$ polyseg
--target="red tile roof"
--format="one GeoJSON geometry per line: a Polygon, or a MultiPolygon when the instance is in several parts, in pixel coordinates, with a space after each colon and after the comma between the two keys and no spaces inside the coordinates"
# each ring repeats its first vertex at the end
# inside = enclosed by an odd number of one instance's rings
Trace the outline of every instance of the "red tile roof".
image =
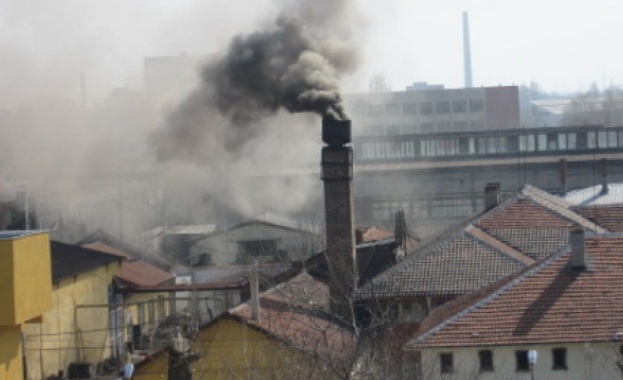
{"type": "Polygon", "coordinates": [[[576,212],[581,215],[611,232],[623,232],[623,205],[617,205],[584,206],[572,207],[572,209],[576,212]]]}
{"type": "Polygon", "coordinates": [[[132,287],[155,286],[165,284],[173,281],[174,276],[167,272],[157,267],[141,260],[124,260],[121,264],[121,268],[119,276],[117,278],[132,287]]]}
{"type": "Polygon", "coordinates": [[[299,349],[321,357],[348,370],[353,357],[357,339],[351,328],[334,319],[329,312],[329,293],[327,285],[315,279],[306,273],[301,273],[289,281],[278,285],[260,295],[260,304],[259,321],[252,319],[252,307],[248,302],[240,305],[228,311],[231,316],[270,335],[288,343],[299,349]]]}
{"type": "Polygon", "coordinates": [[[569,265],[570,255],[568,248],[544,261],[534,264],[521,273],[507,278],[474,294],[461,297],[437,309],[426,319],[415,337],[407,344],[407,348],[455,347],[476,346],[542,344],[617,341],[623,337],[623,319],[620,314],[623,309],[623,235],[593,236],[586,237],[586,251],[589,257],[589,269],[581,272],[569,265]]]}
{"type": "Polygon", "coordinates": [[[167,272],[153,265],[141,260],[132,259],[132,256],[117,248],[101,242],[97,242],[84,245],[85,248],[107,253],[120,257],[124,259],[121,264],[120,274],[116,277],[130,287],[136,287],[155,286],[165,284],[173,281],[174,276],[167,272]]]}
{"type": "Polygon", "coordinates": [[[101,242],[92,243],[83,245],[83,247],[107,253],[127,259],[133,258],[132,256],[125,252],[117,248],[101,242]]]}

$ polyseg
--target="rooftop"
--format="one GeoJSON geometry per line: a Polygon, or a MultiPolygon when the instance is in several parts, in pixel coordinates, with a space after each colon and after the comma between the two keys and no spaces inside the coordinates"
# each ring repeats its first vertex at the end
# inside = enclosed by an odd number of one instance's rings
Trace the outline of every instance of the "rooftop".
{"type": "Polygon", "coordinates": [[[508,277],[476,293],[461,297],[435,310],[423,323],[418,332],[406,347],[414,349],[437,347],[460,347],[473,346],[546,344],[620,341],[623,336],[623,324],[620,301],[623,295],[623,234],[598,235],[587,233],[585,248],[590,260],[590,269],[582,271],[570,267],[570,249],[566,248],[545,260],[534,264],[523,271],[508,277]]]}

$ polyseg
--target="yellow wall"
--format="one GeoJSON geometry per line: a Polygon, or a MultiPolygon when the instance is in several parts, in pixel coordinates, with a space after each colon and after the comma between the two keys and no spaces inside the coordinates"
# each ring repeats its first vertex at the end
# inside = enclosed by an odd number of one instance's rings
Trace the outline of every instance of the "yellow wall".
{"type": "Polygon", "coordinates": [[[51,268],[49,235],[45,233],[33,233],[18,238],[0,240],[0,300],[0,325],[10,326],[20,324],[31,319],[36,318],[51,307],[51,268]]]}
{"type": "Polygon", "coordinates": [[[119,263],[115,262],[77,276],[64,279],[55,285],[53,293],[53,309],[45,313],[42,325],[28,325],[24,327],[26,360],[29,379],[38,379],[57,373],[60,369],[66,372],[69,363],[77,361],[85,361],[95,364],[107,358],[111,355],[109,332],[108,287],[112,283],[113,277],[119,274],[119,263]]]}
{"type": "MultiPolygon", "coordinates": [[[[335,372],[325,366],[321,360],[298,349],[289,347],[277,339],[273,339],[262,333],[246,326],[233,319],[221,318],[201,331],[197,340],[193,346],[193,352],[201,354],[201,359],[192,364],[194,377],[200,379],[228,380],[239,379],[272,380],[288,380],[297,378],[330,380],[339,378],[335,372]]],[[[168,357],[163,353],[151,361],[139,367],[135,373],[134,380],[160,380],[167,377],[168,357]]]]}
{"type": "Polygon", "coordinates": [[[20,380],[23,378],[22,357],[21,336],[20,325],[10,327],[0,326],[0,379],[16,379],[20,380]]]}

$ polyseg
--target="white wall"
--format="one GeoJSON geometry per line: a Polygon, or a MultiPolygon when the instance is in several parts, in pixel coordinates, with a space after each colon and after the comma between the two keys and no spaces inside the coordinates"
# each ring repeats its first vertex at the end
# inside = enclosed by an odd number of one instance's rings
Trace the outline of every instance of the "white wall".
{"type": "Polygon", "coordinates": [[[623,379],[623,372],[619,370],[616,363],[620,343],[605,343],[591,344],[587,343],[551,345],[542,345],[507,347],[483,347],[422,350],[422,363],[423,379],[439,379],[448,380],[471,379],[494,380],[492,379],[517,380],[530,380],[530,372],[516,372],[515,350],[529,350],[534,349],[538,351],[538,359],[534,371],[534,379],[552,380],[617,379],[623,379]],[[479,373],[479,367],[478,350],[489,349],[493,351],[493,359],[494,371],[479,373]],[[567,370],[553,370],[552,348],[565,347],[567,351],[567,370]],[[439,353],[453,353],[454,374],[440,374],[439,353]]]}

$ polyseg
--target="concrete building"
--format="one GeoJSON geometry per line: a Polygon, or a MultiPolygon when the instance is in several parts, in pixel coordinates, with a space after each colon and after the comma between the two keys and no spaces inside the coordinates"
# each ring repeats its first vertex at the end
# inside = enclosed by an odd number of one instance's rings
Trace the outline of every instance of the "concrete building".
{"type": "Polygon", "coordinates": [[[353,132],[354,136],[377,135],[404,135],[433,133],[515,129],[521,127],[520,120],[519,91],[517,86],[446,89],[439,85],[434,86],[420,83],[409,87],[404,91],[351,94],[345,95],[345,101],[353,122],[353,132]]]}
{"type": "Polygon", "coordinates": [[[623,286],[621,246],[623,242],[620,234],[586,234],[581,228],[571,229],[569,236],[570,244],[552,256],[471,295],[464,296],[438,309],[425,320],[413,338],[405,347],[409,350],[420,350],[424,379],[474,379],[612,379],[621,377],[623,340],[619,301],[623,286]],[[536,351],[536,363],[530,363],[528,352],[532,350],[536,351]]]}

